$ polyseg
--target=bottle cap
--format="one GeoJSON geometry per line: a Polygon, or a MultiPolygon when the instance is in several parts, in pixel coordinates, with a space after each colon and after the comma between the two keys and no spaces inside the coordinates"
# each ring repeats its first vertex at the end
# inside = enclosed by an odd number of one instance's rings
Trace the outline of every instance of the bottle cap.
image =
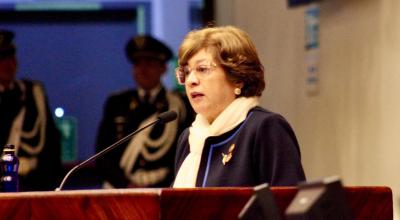
{"type": "Polygon", "coordinates": [[[8,144],[4,146],[4,150],[2,151],[15,151],[15,146],[11,144],[8,144]]]}

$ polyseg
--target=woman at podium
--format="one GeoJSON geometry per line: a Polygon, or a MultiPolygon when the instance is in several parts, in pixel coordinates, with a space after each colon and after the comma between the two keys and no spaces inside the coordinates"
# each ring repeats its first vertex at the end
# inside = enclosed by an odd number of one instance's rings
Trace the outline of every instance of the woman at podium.
{"type": "Polygon", "coordinates": [[[304,181],[305,177],[301,162],[299,146],[294,133],[288,122],[283,117],[260,106],[259,99],[265,87],[264,70],[259,58],[255,47],[247,33],[240,29],[232,26],[210,27],[189,32],[184,39],[179,49],[178,61],[179,66],[176,70],[177,81],[184,86],[191,105],[197,114],[195,120],[190,127],[185,130],[179,138],[175,162],[175,170],[176,174],[173,188],[233,186],[253,186],[264,183],[268,183],[273,186],[284,186],[295,185],[300,181],[304,181]]]}

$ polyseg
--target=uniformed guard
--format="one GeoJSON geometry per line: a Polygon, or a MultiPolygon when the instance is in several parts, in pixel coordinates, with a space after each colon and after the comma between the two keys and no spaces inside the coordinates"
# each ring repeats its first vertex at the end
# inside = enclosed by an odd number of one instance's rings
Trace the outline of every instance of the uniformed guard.
{"type": "Polygon", "coordinates": [[[176,140],[179,136],[181,131],[190,124],[193,119],[193,111],[187,109],[183,95],[176,92],[167,91],[161,83],[161,76],[167,71],[167,62],[172,58],[173,54],[167,46],[158,40],[150,36],[136,36],[129,40],[125,49],[127,57],[133,66],[132,75],[138,86],[136,89],[131,89],[114,94],[107,99],[104,109],[104,114],[100,126],[97,139],[97,152],[114,143],[137,129],[155,120],[160,113],[170,110],[178,112],[178,119],[166,124],[158,124],[139,133],[125,144],[116,148],[97,161],[98,170],[104,179],[104,188],[146,187],[167,187],[171,185],[173,178],[173,169],[176,140]]]}
{"type": "Polygon", "coordinates": [[[28,80],[16,80],[17,65],[16,48],[13,42],[14,33],[7,30],[0,30],[0,152],[6,144],[12,144],[16,146],[16,150],[20,161],[19,173],[20,179],[20,191],[53,190],[58,185],[60,176],[62,171],[61,167],[60,146],[60,136],[51,116],[43,86],[39,82],[28,80]]]}

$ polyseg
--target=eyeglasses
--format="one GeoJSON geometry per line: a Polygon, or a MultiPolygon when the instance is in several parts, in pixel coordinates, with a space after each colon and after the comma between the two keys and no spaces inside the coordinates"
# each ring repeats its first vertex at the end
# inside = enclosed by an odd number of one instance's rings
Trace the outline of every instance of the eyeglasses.
{"type": "Polygon", "coordinates": [[[205,64],[200,64],[194,67],[195,68],[190,68],[188,65],[177,67],[175,70],[177,80],[180,85],[184,85],[186,80],[186,79],[192,71],[193,71],[197,78],[203,79],[204,78],[210,74],[215,67],[217,67],[217,65],[212,63],[207,65],[205,64]]]}

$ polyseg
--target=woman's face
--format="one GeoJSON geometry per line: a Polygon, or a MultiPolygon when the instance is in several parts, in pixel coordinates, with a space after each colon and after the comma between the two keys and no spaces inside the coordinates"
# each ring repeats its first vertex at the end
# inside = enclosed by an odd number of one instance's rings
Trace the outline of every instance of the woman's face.
{"type": "Polygon", "coordinates": [[[203,48],[188,60],[188,67],[190,71],[186,76],[185,85],[187,95],[192,106],[196,113],[200,114],[206,117],[211,124],[217,116],[237,97],[234,93],[235,85],[227,80],[226,74],[222,67],[218,66],[214,60],[212,54],[203,48]]]}

